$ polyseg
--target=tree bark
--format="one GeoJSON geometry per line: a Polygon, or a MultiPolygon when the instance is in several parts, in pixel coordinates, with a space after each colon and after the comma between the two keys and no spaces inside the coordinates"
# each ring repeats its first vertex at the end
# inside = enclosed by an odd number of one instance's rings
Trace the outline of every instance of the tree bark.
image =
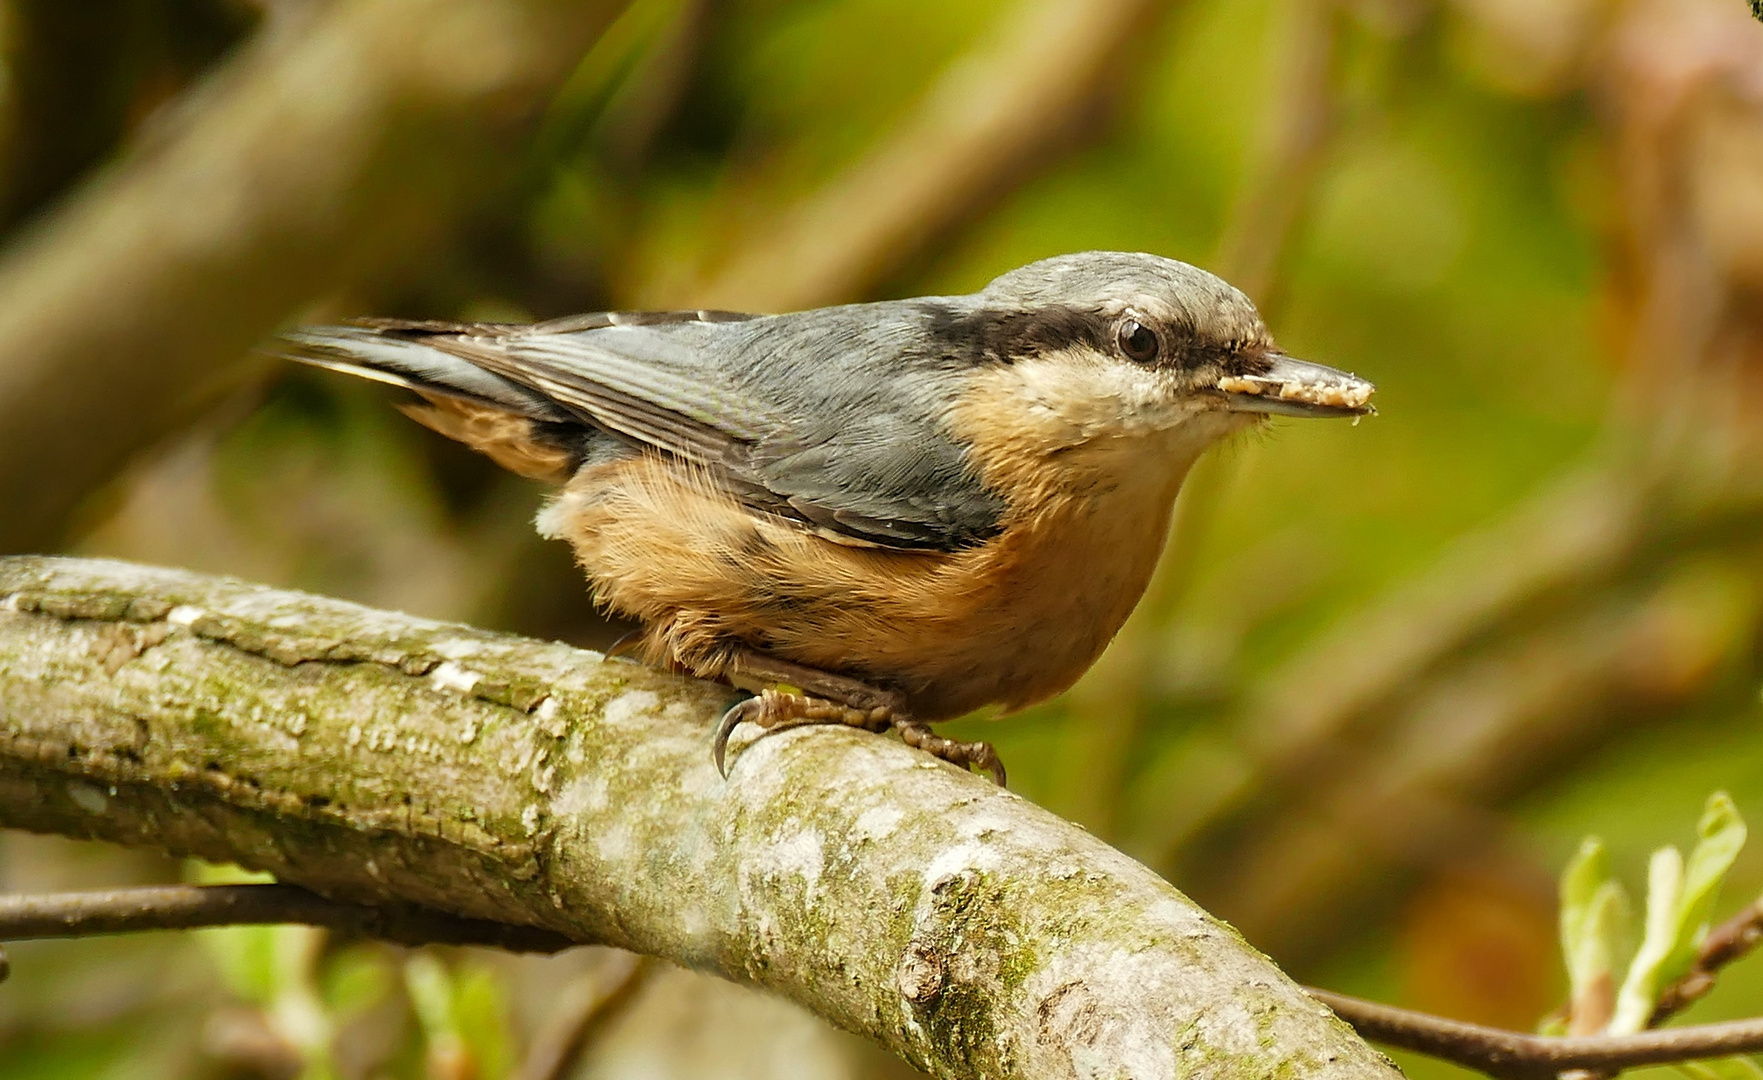
{"type": "Polygon", "coordinates": [[[709,729],[732,692],[584,651],[199,575],[99,560],[0,558],[0,825],[143,845],[259,869],[340,900],[418,904],[465,916],[549,928],[579,941],[612,944],[770,989],[944,1077],[1397,1077],[1393,1067],[1253,949],[1144,867],[1015,795],[888,739],[848,729],[798,729],[735,744],[727,782],[710,765],[709,729]]]}

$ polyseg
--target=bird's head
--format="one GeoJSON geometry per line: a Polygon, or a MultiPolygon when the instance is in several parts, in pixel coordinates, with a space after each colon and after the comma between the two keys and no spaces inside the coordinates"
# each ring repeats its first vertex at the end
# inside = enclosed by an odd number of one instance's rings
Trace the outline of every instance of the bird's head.
{"type": "Polygon", "coordinates": [[[1266,416],[1353,417],[1368,414],[1374,385],[1352,374],[1287,356],[1277,348],[1250,299],[1222,279],[1183,262],[1143,253],[1085,252],[1042,260],[1001,275],[974,297],[974,306],[959,318],[989,360],[955,418],[982,458],[1033,456],[1082,472],[1154,466],[1159,459],[1174,465],[1177,479],[1207,445],[1266,416]]]}

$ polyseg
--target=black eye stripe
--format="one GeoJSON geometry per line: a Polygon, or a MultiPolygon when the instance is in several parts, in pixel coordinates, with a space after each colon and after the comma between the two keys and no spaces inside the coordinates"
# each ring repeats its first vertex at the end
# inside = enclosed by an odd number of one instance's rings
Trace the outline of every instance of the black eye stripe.
{"type": "Polygon", "coordinates": [[[929,350],[936,354],[961,358],[969,363],[1008,362],[1027,356],[1086,346],[1099,350],[1110,348],[1111,324],[1092,309],[1054,304],[1022,309],[981,309],[962,313],[933,302],[919,302],[919,310],[924,314],[929,350]]]}
{"type": "Polygon", "coordinates": [[[1154,326],[1150,320],[1138,315],[1115,316],[1093,307],[1052,304],[1023,308],[982,308],[964,311],[935,299],[910,302],[922,318],[923,342],[917,351],[942,362],[969,365],[1011,361],[1081,346],[1158,367],[1191,368],[1217,364],[1235,372],[1243,363],[1238,354],[1255,344],[1251,342],[1207,340],[1189,326],[1165,322],[1154,326]],[[1118,332],[1128,320],[1140,326],[1155,348],[1142,360],[1125,349],[1118,332]]]}

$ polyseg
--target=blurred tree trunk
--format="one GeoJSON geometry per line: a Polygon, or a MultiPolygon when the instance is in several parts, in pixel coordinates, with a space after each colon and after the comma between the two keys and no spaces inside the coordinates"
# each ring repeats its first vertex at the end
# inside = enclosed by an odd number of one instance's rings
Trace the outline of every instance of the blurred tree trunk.
{"type": "Polygon", "coordinates": [[[11,0],[0,6],[0,54],[4,59],[4,77],[0,81],[0,223],[10,224],[35,211],[117,147],[124,136],[250,28],[249,12],[220,0],[11,0]]]}
{"type": "Polygon", "coordinates": [[[79,501],[209,396],[253,343],[315,299],[399,262],[435,239],[498,169],[508,168],[543,104],[620,6],[615,0],[355,0],[280,22],[176,106],[151,139],[85,187],[0,255],[0,506],[0,550],[25,550],[54,545],[79,501]]]}

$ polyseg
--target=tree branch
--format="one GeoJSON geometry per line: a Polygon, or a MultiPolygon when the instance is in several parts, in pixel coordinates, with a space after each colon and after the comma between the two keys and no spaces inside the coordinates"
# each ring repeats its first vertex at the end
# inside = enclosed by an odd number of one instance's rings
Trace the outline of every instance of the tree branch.
{"type": "Polygon", "coordinates": [[[708,756],[708,733],[730,692],[573,649],[202,576],[106,561],[0,558],[0,824],[153,847],[264,870],[337,901],[406,904],[628,948],[776,991],[942,1077],[1125,1075],[1395,1077],[1390,1065],[1226,928],[1142,866],[1015,796],[885,738],[851,730],[791,730],[734,746],[730,780],[719,780],[708,756]]]}
{"type": "Polygon", "coordinates": [[[1450,1020],[1312,988],[1309,993],[1327,1005],[1369,1040],[1447,1060],[1504,1080],[1540,1080],[1571,1068],[1610,1073],[1634,1066],[1726,1056],[1763,1050],[1763,1018],[1654,1031],[1622,1036],[1559,1037],[1533,1035],[1450,1020]]]}
{"type": "Polygon", "coordinates": [[[458,917],[406,905],[370,906],[333,901],[296,886],[280,884],[237,884],[208,886],[174,885],[49,894],[0,896],[0,941],[76,937],[164,929],[182,929],[249,924],[304,924],[381,939],[403,945],[441,944],[487,946],[519,952],[555,952],[574,944],[567,937],[541,928],[458,917]]]}

